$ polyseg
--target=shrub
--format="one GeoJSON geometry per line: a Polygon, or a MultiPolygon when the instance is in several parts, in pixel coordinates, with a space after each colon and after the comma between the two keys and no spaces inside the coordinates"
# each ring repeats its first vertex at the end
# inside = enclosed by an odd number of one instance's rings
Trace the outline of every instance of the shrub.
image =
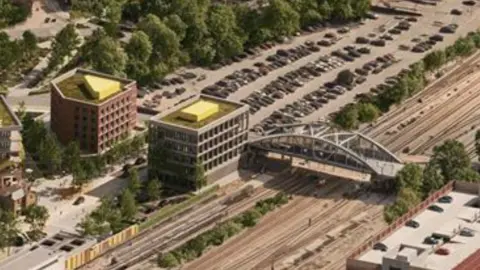
{"type": "Polygon", "coordinates": [[[159,254],[157,258],[157,265],[163,268],[169,268],[178,266],[180,263],[178,259],[170,252],[163,255],[161,254],[159,254]]]}

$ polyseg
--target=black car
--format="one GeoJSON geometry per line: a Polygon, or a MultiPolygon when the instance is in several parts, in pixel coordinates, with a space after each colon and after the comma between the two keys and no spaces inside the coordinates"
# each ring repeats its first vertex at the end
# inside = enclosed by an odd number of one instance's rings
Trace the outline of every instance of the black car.
{"type": "Polygon", "coordinates": [[[73,205],[78,205],[82,204],[85,200],[86,199],[82,196],[78,197],[74,202],[73,205]]]}
{"type": "Polygon", "coordinates": [[[439,240],[433,237],[429,236],[430,237],[426,237],[424,240],[424,243],[427,244],[431,245],[435,245],[439,243],[439,240]]]}
{"type": "Polygon", "coordinates": [[[379,250],[383,252],[386,252],[388,248],[385,244],[381,243],[376,243],[375,245],[374,243],[373,250],[379,250]]]}
{"type": "Polygon", "coordinates": [[[428,211],[429,210],[440,213],[444,212],[444,209],[436,205],[432,205],[428,207],[428,211]]]}
{"type": "Polygon", "coordinates": [[[421,225],[416,221],[414,220],[410,220],[406,222],[405,225],[405,226],[413,228],[417,228],[421,225]]]}
{"type": "Polygon", "coordinates": [[[454,199],[450,196],[443,196],[439,198],[438,201],[440,203],[451,203],[453,200],[454,199]]]}

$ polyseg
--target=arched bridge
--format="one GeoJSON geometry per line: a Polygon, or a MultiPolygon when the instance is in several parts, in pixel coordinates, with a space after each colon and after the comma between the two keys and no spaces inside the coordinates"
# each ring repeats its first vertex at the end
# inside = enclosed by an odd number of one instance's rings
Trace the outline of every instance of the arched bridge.
{"type": "Polygon", "coordinates": [[[339,167],[386,177],[394,177],[399,170],[403,167],[403,162],[387,149],[370,138],[362,134],[354,132],[336,132],[328,123],[320,122],[313,122],[315,123],[300,124],[279,125],[268,131],[263,131],[259,134],[252,135],[249,145],[251,151],[261,150],[323,163],[339,167]]]}

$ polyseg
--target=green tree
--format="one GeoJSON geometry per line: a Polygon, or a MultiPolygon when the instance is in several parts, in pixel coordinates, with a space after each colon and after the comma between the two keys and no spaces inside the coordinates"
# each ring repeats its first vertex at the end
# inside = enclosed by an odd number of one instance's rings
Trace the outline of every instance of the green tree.
{"type": "Polygon", "coordinates": [[[456,177],[456,173],[460,170],[471,167],[470,159],[464,145],[460,142],[453,140],[448,139],[441,145],[435,146],[433,150],[433,155],[431,161],[439,166],[446,181],[454,180],[456,177]]]}
{"type": "Polygon", "coordinates": [[[151,179],[147,184],[147,193],[149,200],[157,200],[161,198],[161,185],[158,179],[151,179]]]}
{"type": "Polygon", "coordinates": [[[253,209],[251,210],[249,210],[242,214],[241,218],[241,222],[244,227],[252,227],[256,225],[258,221],[261,217],[262,216],[257,210],[253,209]]]}
{"type": "Polygon", "coordinates": [[[468,168],[464,168],[457,170],[454,180],[458,180],[470,182],[479,182],[480,180],[480,175],[478,172],[471,168],[467,167],[468,168]]]}
{"type": "Polygon", "coordinates": [[[48,172],[52,174],[58,171],[61,166],[62,160],[62,154],[61,149],[55,137],[50,133],[46,133],[45,137],[40,142],[38,152],[38,157],[41,164],[46,168],[48,172]]]}
{"type": "Polygon", "coordinates": [[[346,21],[351,19],[355,17],[355,12],[350,4],[350,1],[342,0],[341,1],[337,0],[335,1],[329,1],[330,4],[332,8],[333,9],[332,14],[334,18],[340,21],[346,21]]]}
{"type": "Polygon", "coordinates": [[[444,178],[438,165],[437,165],[433,163],[429,163],[424,170],[423,175],[423,179],[422,190],[424,197],[426,197],[431,193],[441,188],[445,183],[444,178]]]}
{"type": "Polygon", "coordinates": [[[422,186],[423,169],[417,164],[409,163],[404,166],[397,174],[395,179],[397,192],[399,192],[406,188],[408,188],[416,192],[421,192],[422,186]]]}
{"type": "Polygon", "coordinates": [[[300,22],[302,27],[308,26],[319,22],[322,20],[322,16],[319,12],[318,4],[317,1],[305,0],[300,0],[298,1],[293,1],[291,4],[294,8],[300,15],[300,22]]]}
{"type": "Polygon", "coordinates": [[[148,36],[142,31],[137,31],[133,33],[131,38],[125,48],[127,54],[130,61],[135,60],[135,61],[146,62],[148,61],[152,53],[152,44],[148,36]]]}
{"type": "Polygon", "coordinates": [[[346,106],[336,114],[333,120],[333,122],[339,126],[344,129],[350,130],[355,129],[358,127],[358,119],[359,117],[357,107],[353,104],[351,104],[346,106]]]}
{"type": "Polygon", "coordinates": [[[425,65],[425,69],[428,71],[434,71],[438,69],[445,64],[446,60],[446,56],[445,51],[441,50],[437,50],[428,54],[424,57],[423,61],[425,65]]]}
{"type": "Polygon", "coordinates": [[[374,121],[380,116],[380,111],[376,106],[371,103],[360,103],[357,105],[358,115],[358,120],[363,123],[366,123],[374,121]]]}
{"type": "Polygon", "coordinates": [[[352,9],[355,15],[355,17],[360,18],[365,17],[365,16],[368,12],[370,9],[371,2],[368,0],[360,0],[356,1],[352,1],[348,4],[351,4],[352,9]]]}
{"type": "Polygon", "coordinates": [[[240,29],[238,28],[234,12],[230,6],[218,4],[211,7],[208,14],[207,22],[208,28],[215,42],[213,45],[216,53],[216,59],[220,60],[234,56],[242,52],[243,50],[243,44],[245,40],[240,29]]]}
{"type": "Polygon", "coordinates": [[[456,56],[463,56],[461,57],[467,56],[473,53],[475,46],[474,42],[470,39],[468,38],[460,38],[458,39],[457,39],[453,46],[455,53],[456,56]]]}
{"type": "Polygon", "coordinates": [[[345,85],[352,85],[354,81],[355,77],[355,76],[350,70],[346,69],[339,72],[336,79],[338,83],[345,85]]]}
{"type": "Polygon", "coordinates": [[[49,217],[49,214],[47,208],[43,206],[37,205],[30,205],[23,210],[23,214],[25,217],[25,222],[29,224],[30,226],[31,231],[35,232],[39,232],[43,230],[45,226],[45,224],[49,217]]]}
{"type": "Polygon", "coordinates": [[[23,122],[23,120],[26,116],[27,115],[25,102],[23,100],[18,103],[18,108],[16,112],[15,112],[19,119],[23,122]]]}
{"type": "Polygon", "coordinates": [[[132,168],[129,172],[128,187],[132,194],[137,194],[140,190],[142,186],[139,176],[138,171],[136,168],[132,168]]]}
{"type": "Polygon", "coordinates": [[[27,55],[31,55],[37,48],[37,37],[29,30],[25,30],[22,35],[23,41],[23,47],[27,55]]]}
{"type": "Polygon", "coordinates": [[[72,175],[73,179],[72,181],[72,185],[77,188],[81,188],[86,184],[90,181],[89,180],[87,177],[87,173],[86,173],[84,168],[81,164],[80,162],[78,163],[74,163],[72,169],[72,175]]]}
{"type": "Polygon", "coordinates": [[[62,164],[62,168],[68,172],[72,172],[75,167],[79,165],[81,160],[80,156],[81,152],[77,141],[71,141],[67,146],[63,152],[62,164]]]}
{"type": "Polygon", "coordinates": [[[195,166],[195,185],[197,189],[206,186],[207,182],[207,179],[205,175],[205,170],[201,160],[198,160],[195,166]]]}
{"type": "Polygon", "coordinates": [[[85,236],[97,236],[101,235],[104,230],[101,229],[102,225],[98,224],[92,217],[88,216],[87,216],[79,223],[78,223],[76,227],[80,229],[82,235],[85,236]]]}
{"type": "Polygon", "coordinates": [[[132,220],[137,212],[137,208],[136,203],[134,197],[132,193],[129,189],[125,189],[122,194],[121,197],[121,205],[120,205],[122,217],[127,220],[132,220]]]}
{"type": "Polygon", "coordinates": [[[144,136],[136,136],[132,138],[131,143],[130,143],[133,156],[137,156],[143,149],[145,145],[145,140],[144,136]]]}
{"type": "Polygon", "coordinates": [[[49,61],[49,69],[52,69],[63,63],[65,57],[70,57],[74,51],[80,43],[79,35],[76,32],[74,24],[67,24],[61,31],[57,33],[52,44],[52,50],[51,55],[49,61]]]}
{"type": "Polygon", "coordinates": [[[138,25],[139,29],[146,33],[150,38],[153,47],[152,54],[150,61],[151,64],[157,64],[159,61],[165,64],[172,70],[181,65],[186,63],[188,59],[185,54],[181,51],[180,40],[174,31],[169,28],[155,15],[150,14],[143,18],[138,25]]]}
{"type": "Polygon", "coordinates": [[[12,66],[17,60],[22,58],[22,51],[19,45],[16,41],[11,41],[8,35],[4,32],[0,32],[0,70],[4,70],[7,69],[12,66]]]}
{"type": "Polygon", "coordinates": [[[480,160],[480,130],[477,130],[475,136],[475,148],[478,159],[480,160]]]}
{"type": "Polygon", "coordinates": [[[0,209],[0,231],[3,233],[0,233],[0,250],[3,251],[8,248],[13,244],[15,238],[20,232],[19,225],[18,221],[15,216],[11,211],[7,211],[1,208],[0,209]]]}
{"type": "Polygon", "coordinates": [[[159,267],[166,268],[170,268],[178,266],[180,263],[178,259],[170,252],[169,252],[165,254],[159,254],[157,259],[157,263],[159,267]]]}
{"type": "Polygon", "coordinates": [[[264,10],[264,22],[266,27],[270,30],[273,35],[277,37],[282,36],[290,36],[299,30],[300,24],[300,15],[291,7],[289,3],[283,0],[269,0],[269,4],[264,10]]]}
{"type": "Polygon", "coordinates": [[[127,56],[120,45],[120,43],[113,38],[105,35],[99,39],[91,49],[92,51],[88,54],[87,61],[95,70],[109,74],[120,75],[124,73],[127,60],[127,56]]]}
{"type": "Polygon", "coordinates": [[[188,25],[184,23],[182,19],[176,14],[170,14],[170,15],[164,18],[164,22],[167,27],[168,27],[176,33],[180,41],[182,41],[186,36],[188,25]]]}

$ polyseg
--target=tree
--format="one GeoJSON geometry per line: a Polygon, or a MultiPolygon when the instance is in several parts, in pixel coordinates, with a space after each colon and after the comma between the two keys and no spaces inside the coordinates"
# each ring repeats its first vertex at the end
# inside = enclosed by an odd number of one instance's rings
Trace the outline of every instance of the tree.
{"type": "Polygon", "coordinates": [[[26,116],[27,115],[26,110],[26,106],[24,101],[23,100],[18,103],[18,108],[16,112],[16,114],[20,120],[21,121],[23,122],[23,120],[26,116]]]}
{"type": "Polygon", "coordinates": [[[99,39],[91,49],[92,50],[88,55],[86,59],[89,64],[96,70],[102,72],[110,74],[119,75],[123,74],[127,61],[127,56],[121,47],[118,41],[113,38],[105,35],[99,39]]]}
{"type": "Polygon", "coordinates": [[[81,159],[80,156],[81,152],[78,143],[79,142],[73,141],[68,144],[63,153],[62,168],[67,171],[69,172],[73,172],[73,169],[80,164],[81,159]]]}
{"type": "Polygon", "coordinates": [[[55,136],[50,133],[46,133],[45,137],[40,142],[38,153],[38,157],[41,164],[46,168],[49,173],[54,173],[58,171],[62,162],[62,153],[60,147],[57,142],[55,136]]]}
{"type": "Polygon", "coordinates": [[[148,36],[142,31],[137,31],[133,33],[131,38],[125,48],[125,52],[126,52],[130,61],[134,61],[147,62],[150,57],[152,53],[152,44],[148,36]]]}
{"type": "Polygon", "coordinates": [[[424,197],[426,197],[431,193],[441,188],[445,183],[443,176],[440,169],[438,165],[433,163],[429,163],[424,170],[423,175],[423,179],[422,190],[424,197]]]}
{"type": "Polygon", "coordinates": [[[422,183],[423,171],[421,167],[416,164],[410,163],[407,164],[397,173],[395,181],[396,181],[396,188],[397,192],[399,192],[406,188],[408,188],[420,194],[422,187],[422,183]]]}
{"type": "Polygon", "coordinates": [[[149,14],[138,23],[138,28],[147,34],[150,38],[153,47],[152,54],[150,61],[151,64],[157,64],[159,61],[165,64],[172,70],[181,65],[187,62],[188,59],[185,54],[181,51],[180,40],[174,31],[169,28],[155,15],[149,14]]]}
{"type": "Polygon", "coordinates": [[[473,182],[479,182],[480,180],[480,174],[476,171],[474,169],[470,168],[466,167],[468,168],[464,168],[457,170],[456,174],[454,179],[457,179],[462,181],[473,182]]]}
{"type": "Polygon", "coordinates": [[[25,215],[25,222],[29,224],[32,232],[40,232],[44,229],[45,224],[49,217],[49,214],[47,208],[43,206],[37,205],[30,205],[23,210],[23,215],[25,215]]]}
{"type": "Polygon", "coordinates": [[[195,185],[197,189],[206,186],[207,182],[207,179],[205,175],[205,170],[201,160],[198,160],[195,166],[195,176],[194,174],[195,180],[195,185]]]}
{"type": "Polygon", "coordinates": [[[439,166],[446,181],[454,180],[459,170],[466,168],[470,168],[471,164],[470,159],[464,145],[460,142],[450,139],[445,141],[442,145],[435,146],[433,150],[433,155],[431,161],[439,166]]]}
{"type": "Polygon", "coordinates": [[[15,62],[22,58],[22,51],[19,45],[15,40],[11,41],[8,35],[4,32],[0,32],[0,69],[3,70],[7,69],[12,66],[15,62]]]}
{"type": "Polygon", "coordinates": [[[188,30],[188,25],[184,23],[182,19],[176,14],[171,14],[163,19],[166,26],[173,30],[177,35],[179,39],[179,40],[183,40],[186,36],[187,28],[188,30]]]}
{"type": "Polygon", "coordinates": [[[18,221],[13,213],[14,212],[3,210],[5,209],[0,208],[0,233],[0,246],[0,250],[4,251],[4,250],[12,245],[16,236],[20,233],[19,225],[18,221]]]}
{"type": "Polygon", "coordinates": [[[357,105],[358,115],[358,120],[363,123],[366,123],[374,121],[380,116],[380,110],[374,105],[370,103],[360,103],[357,105]]]}
{"type": "Polygon", "coordinates": [[[121,204],[120,209],[121,207],[121,213],[122,217],[126,220],[132,220],[134,217],[137,211],[137,209],[134,197],[129,189],[125,189],[122,194],[121,197],[121,204]]]}
{"type": "Polygon", "coordinates": [[[37,37],[29,30],[25,30],[22,35],[23,39],[23,47],[26,53],[29,55],[37,49],[37,37]]]}
{"type": "Polygon", "coordinates": [[[475,135],[475,147],[476,153],[478,157],[479,161],[480,159],[480,130],[477,130],[476,134],[475,135]]]}
{"type": "Polygon", "coordinates": [[[356,129],[358,126],[358,117],[359,119],[357,107],[353,104],[351,104],[346,106],[336,114],[333,120],[334,123],[338,125],[342,128],[347,130],[356,129]]]}
{"type": "Polygon", "coordinates": [[[437,50],[428,54],[424,57],[423,61],[425,65],[425,69],[429,71],[433,71],[436,70],[445,64],[446,60],[446,56],[445,51],[441,50],[437,50]]]}
{"type": "Polygon", "coordinates": [[[78,163],[74,163],[72,169],[72,178],[73,176],[72,184],[74,187],[79,188],[81,189],[84,185],[88,183],[89,181],[87,177],[87,174],[84,169],[80,162],[78,163]]]}
{"type": "Polygon", "coordinates": [[[161,185],[158,179],[151,179],[147,184],[147,190],[146,190],[149,200],[158,200],[161,196],[161,185]]]}
{"type": "Polygon", "coordinates": [[[141,152],[145,145],[145,138],[142,136],[135,136],[131,141],[130,146],[131,144],[131,149],[134,156],[138,155],[141,152]]]}
{"type": "Polygon", "coordinates": [[[339,72],[337,76],[337,82],[344,85],[352,85],[354,81],[355,77],[355,76],[350,70],[346,69],[339,72]]]}
{"type": "Polygon", "coordinates": [[[159,267],[166,268],[170,268],[178,266],[180,263],[176,257],[170,252],[169,252],[165,254],[159,254],[157,259],[157,263],[159,267]]]}
{"type": "Polygon", "coordinates": [[[52,69],[63,63],[65,57],[70,57],[79,44],[80,44],[79,36],[76,32],[74,24],[67,24],[61,31],[57,33],[54,40],[52,44],[52,50],[51,55],[49,61],[49,69],[52,69]]]}
{"type": "Polygon", "coordinates": [[[132,168],[129,172],[128,187],[132,194],[137,194],[141,188],[141,186],[142,186],[139,178],[138,171],[136,168],[132,168]]]}
{"type": "Polygon", "coordinates": [[[474,43],[471,39],[467,38],[461,38],[457,39],[453,46],[455,53],[456,56],[462,56],[462,57],[470,55],[473,51],[475,47],[475,45],[474,43]]]}
{"type": "Polygon", "coordinates": [[[235,15],[230,6],[218,4],[211,7],[208,14],[207,23],[209,31],[215,42],[213,46],[215,50],[217,60],[222,60],[237,55],[243,51],[243,44],[245,40],[240,29],[237,26],[235,15]]]}
{"type": "Polygon", "coordinates": [[[80,230],[82,235],[85,236],[96,236],[101,235],[101,225],[98,224],[92,217],[88,216],[87,215],[81,222],[77,224],[77,226],[80,230]]]}
{"type": "Polygon", "coordinates": [[[303,27],[311,25],[319,22],[322,20],[322,16],[319,12],[318,3],[317,1],[305,0],[301,0],[290,3],[294,6],[294,9],[299,13],[297,14],[301,14],[300,18],[300,22],[302,26],[303,27]]]}
{"type": "Polygon", "coordinates": [[[300,24],[300,15],[291,7],[289,3],[283,0],[270,0],[268,6],[264,10],[264,23],[266,27],[271,31],[272,35],[276,37],[285,36],[290,36],[299,30],[300,24]]]}

